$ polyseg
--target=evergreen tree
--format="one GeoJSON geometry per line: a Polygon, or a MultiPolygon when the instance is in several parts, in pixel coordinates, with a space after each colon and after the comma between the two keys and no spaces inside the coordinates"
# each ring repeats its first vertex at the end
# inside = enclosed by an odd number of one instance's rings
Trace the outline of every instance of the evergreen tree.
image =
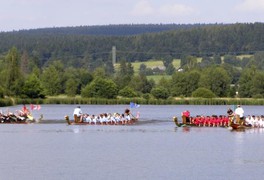
{"type": "Polygon", "coordinates": [[[23,76],[21,72],[20,65],[20,59],[19,54],[16,48],[14,47],[10,49],[6,57],[5,62],[5,67],[3,75],[4,75],[5,83],[5,87],[7,90],[8,94],[13,95],[20,95],[21,91],[20,90],[23,85],[23,76]]]}

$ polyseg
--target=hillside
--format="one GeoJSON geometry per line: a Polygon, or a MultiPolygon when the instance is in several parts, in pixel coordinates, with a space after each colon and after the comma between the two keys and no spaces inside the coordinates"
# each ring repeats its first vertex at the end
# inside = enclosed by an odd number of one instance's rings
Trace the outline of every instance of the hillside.
{"type": "Polygon", "coordinates": [[[80,67],[87,66],[94,68],[112,62],[112,47],[116,46],[117,52],[116,56],[118,61],[124,59],[131,62],[143,62],[152,59],[162,59],[166,57],[170,57],[178,59],[186,55],[191,55],[199,57],[207,56],[211,56],[215,54],[223,55],[228,54],[238,55],[243,54],[252,54],[264,50],[264,23],[255,23],[253,24],[242,24],[188,25],[117,25],[86,27],[76,27],[54,28],[6,32],[0,33],[0,55],[5,55],[9,49],[15,46],[21,54],[26,53],[29,57],[33,57],[38,63],[40,67],[44,66],[51,61],[56,60],[62,60],[66,66],[71,66],[80,67]]]}
{"type": "Polygon", "coordinates": [[[33,29],[16,31],[14,32],[9,32],[12,34],[17,34],[24,35],[28,34],[41,35],[45,34],[62,35],[83,35],[104,36],[122,36],[137,35],[147,33],[154,33],[173,30],[182,30],[191,29],[197,27],[207,26],[211,26],[211,24],[122,24],[118,25],[103,25],[87,26],[67,27],[63,27],[45,28],[33,29]]]}

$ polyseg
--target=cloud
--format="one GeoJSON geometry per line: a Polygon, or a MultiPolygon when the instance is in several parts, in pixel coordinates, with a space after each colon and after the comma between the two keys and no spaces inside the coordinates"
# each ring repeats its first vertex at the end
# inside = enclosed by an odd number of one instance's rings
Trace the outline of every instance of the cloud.
{"type": "Polygon", "coordinates": [[[183,16],[188,15],[194,12],[194,9],[191,7],[187,6],[183,4],[179,4],[175,3],[173,4],[169,4],[157,5],[155,8],[154,4],[151,4],[150,1],[146,0],[142,0],[138,2],[134,7],[131,14],[137,16],[183,16]]]}
{"type": "Polygon", "coordinates": [[[264,0],[245,0],[240,4],[239,4],[234,8],[239,11],[255,12],[263,12],[264,10],[264,0]]]}
{"type": "Polygon", "coordinates": [[[184,15],[183,16],[191,14],[194,12],[194,9],[191,7],[181,4],[171,4],[173,5],[166,4],[168,5],[164,5],[159,8],[159,12],[163,15],[178,16],[180,16],[184,15]]]}
{"type": "Polygon", "coordinates": [[[138,16],[151,15],[154,11],[154,9],[148,1],[144,0],[139,2],[138,2],[133,9],[131,14],[136,15],[134,16],[138,16]]]}

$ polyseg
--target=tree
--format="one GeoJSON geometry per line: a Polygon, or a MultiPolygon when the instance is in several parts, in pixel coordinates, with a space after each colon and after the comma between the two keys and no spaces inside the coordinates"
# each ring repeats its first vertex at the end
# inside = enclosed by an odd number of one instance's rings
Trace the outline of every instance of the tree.
{"type": "Polygon", "coordinates": [[[186,96],[187,86],[188,83],[187,78],[187,73],[181,72],[177,72],[173,74],[171,82],[171,92],[172,96],[186,96]]]}
{"type": "Polygon", "coordinates": [[[121,60],[120,63],[119,71],[117,73],[115,79],[115,81],[119,88],[121,89],[128,85],[130,83],[132,76],[133,78],[134,71],[132,66],[131,63],[129,63],[127,64],[125,60],[121,60]]]}
{"type": "Polygon", "coordinates": [[[32,74],[26,79],[25,84],[23,87],[23,94],[27,96],[29,98],[43,98],[45,97],[44,90],[44,89],[41,84],[40,79],[34,74],[32,74]]]}
{"type": "Polygon", "coordinates": [[[171,62],[167,67],[165,72],[166,72],[167,75],[171,75],[175,72],[175,68],[171,62]]]}
{"type": "Polygon", "coordinates": [[[126,66],[128,66],[126,68],[127,70],[126,75],[131,76],[135,75],[134,74],[134,69],[131,63],[132,62],[128,62],[126,66]]]}
{"type": "Polygon", "coordinates": [[[183,56],[181,60],[181,67],[183,67],[187,69],[188,70],[192,69],[196,67],[197,67],[197,58],[192,56],[183,56]]]}
{"type": "Polygon", "coordinates": [[[130,87],[127,86],[125,87],[119,91],[118,95],[122,96],[123,97],[129,97],[127,98],[137,97],[138,96],[134,89],[133,89],[130,87]]]}
{"type": "Polygon", "coordinates": [[[214,64],[222,64],[222,60],[220,55],[215,55],[214,54],[213,59],[214,64]]]}
{"type": "Polygon", "coordinates": [[[254,76],[252,80],[252,85],[253,85],[251,90],[252,96],[253,97],[255,97],[257,95],[259,97],[264,97],[264,72],[257,72],[254,76]]]}
{"type": "Polygon", "coordinates": [[[235,66],[239,66],[241,61],[235,56],[233,55],[225,55],[224,58],[224,63],[225,63],[235,66]]]}
{"type": "Polygon", "coordinates": [[[23,51],[23,53],[21,57],[21,70],[23,74],[29,74],[30,73],[29,64],[29,57],[27,52],[25,51],[23,51]]]}
{"type": "Polygon", "coordinates": [[[59,73],[55,67],[55,66],[52,65],[44,69],[41,79],[42,80],[45,91],[45,94],[50,95],[58,95],[61,91],[62,87],[60,74],[59,73]]]}
{"type": "Polygon", "coordinates": [[[264,51],[260,51],[262,52],[256,52],[258,53],[254,54],[254,58],[257,66],[258,68],[259,69],[264,70],[264,51]]]}
{"type": "Polygon", "coordinates": [[[203,71],[202,70],[201,77],[199,83],[199,87],[203,87],[208,89],[212,91],[216,96],[222,97],[226,97],[227,96],[228,88],[229,90],[231,80],[226,71],[226,70],[221,67],[210,67],[203,71]]]}
{"type": "Polygon", "coordinates": [[[116,98],[116,97],[118,93],[118,89],[116,84],[111,80],[107,79],[103,79],[99,77],[99,78],[94,79],[91,83],[83,88],[81,94],[82,97],[89,97],[106,98],[110,99],[112,98],[116,98]]]}
{"type": "Polygon", "coordinates": [[[166,55],[168,56],[165,56],[163,60],[162,60],[165,67],[166,68],[168,68],[171,63],[172,65],[173,59],[170,55],[166,55]]]}
{"type": "Polygon", "coordinates": [[[94,77],[93,77],[91,73],[89,73],[87,69],[81,68],[82,69],[78,69],[78,74],[76,78],[79,80],[79,84],[77,92],[79,94],[81,93],[81,89],[87,85],[88,84],[92,82],[94,77]]]}
{"type": "Polygon", "coordinates": [[[105,71],[108,76],[114,74],[115,72],[113,64],[111,61],[107,61],[105,64],[105,71]]]}
{"type": "Polygon", "coordinates": [[[153,88],[151,91],[151,93],[155,98],[160,99],[167,99],[169,96],[170,95],[168,89],[164,87],[155,87],[157,88],[153,88]]]}
{"type": "Polygon", "coordinates": [[[214,63],[212,59],[209,57],[206,56],[202,58],[200,65],[201,68],[204,68],[210,66],[214,63]]]}
{"type": "Polygon", "coordinates": [[[253,87],[252,76],[253,78],[256,72],[256,69],[254,68],[249,68],[251,69],[248,68],[243,71],[239,80],[239,84],[238,93],[239,97],[250,97],[248,98],[252,97],[252,95],[251,88],[253,87]]]}
{"type": "Polygon", "coordinates": [[[5,87],[10,95],[18,95],[22,92],[20,91],[22,84],[23,86],[23,76],[20,69],[20,60],[19,55],[16,48],[14,47],[10,49],[6,57],[5,62],[5,68],[3,73],[5,81],[5,87]]]}
{"type": "Polygon", "coordinates": [[[171,82],[171,92],[173,96],[182,96],[189,97],[194,90],[198,88],[198,84],[200,79],[200,73],[197,71],[192,71],[190,72],[177,72],[174,74],[173,74],[171,82]]]}
{"type": "Polygon", "coordinates": [[[201,75],[201,73],[197,71],[193,70],[195,71],[192,71],[188,73],[187,74],[187,83],[186,96],[190,97],[191,96],[193,91],[197,89],[199,87],[199,83],[201,75]]]}
{"type": "Polygon", "coordinates": [[[192,97],[207,98],[213,98],[217,96],[210,90],[205,88],[199,88],[192,93],[192,97]]]}
{"type": "Polygon", "coordinates": [[[67,80],[66,83],[65,94],[66,92],[67,96],[73,97],[77,94],[78,86],[79,84],[77,80],[73,78],[71,78],[67,80]]]}
{"type": "Polygon", "coordinates": [[[139,72],[139,73],[143,75],[147,75],[146,72],[147,67],[143,62],[141,65],[140,63],[139,72]]]}
{"type": "Polygon", "coordinates": [[[138,76],[134,76],[131,81],[130,80],[129,87],[130,87],[134,88],[136,91],[144,93],[150,93],[151,89],[153,88],[155,84],[154,80],[148,80],[146,76],[142,75],[136,75],[138,76]]]}
{"type": "Polygon", "coordinates": [[[0,98],[4,98],[4,87],[3,89],[0,85],[0,98]]]}
{"type": "Polygon", "coordinates": [[[98,67],[94,70],[93,75],[94,77],[98,77],[105,78],[107,77],[105,70],[103,67],[98,67]]]}

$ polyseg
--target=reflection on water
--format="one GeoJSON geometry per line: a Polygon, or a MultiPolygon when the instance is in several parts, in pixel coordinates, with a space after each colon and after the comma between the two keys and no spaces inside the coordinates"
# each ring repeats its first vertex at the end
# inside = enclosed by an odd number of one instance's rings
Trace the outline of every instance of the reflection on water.
{"type": "Polygon", "coordinates": [[[244,138],[245,134],[241,131],[237,131],[237,133],[234,133],[235,140],[234,153],[233,160],[234,166],[243,164],[244,162],[243,152],[244,138]]]}

